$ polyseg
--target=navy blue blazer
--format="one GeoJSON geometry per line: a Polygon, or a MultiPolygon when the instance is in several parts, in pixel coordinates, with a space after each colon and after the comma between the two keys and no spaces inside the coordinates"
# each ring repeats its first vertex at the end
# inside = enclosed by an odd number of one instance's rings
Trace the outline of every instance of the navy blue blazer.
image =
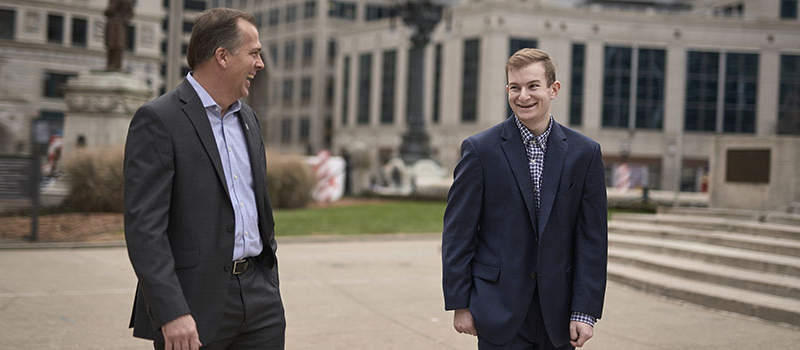
{"type": "Polygon", "coordinates": [[[462,157],[454,171],[454,182],[448,194],[442,241],[444,307],[448,310],[470,308],[479,336],[493,343],[502,344],[511,340],[520,330],[537,288],[546,330],[552,342],[557,348],[568,343],[571,311],[577,311],[601,318],[606,282],[607,248],[607,200],[601,151],[599,144],[577,132],[554,122],[548,141],[542,182],[540,212],[536,216],[533,184],[521,135],[513,117],[464,141],[461,147],[462,157]]]}

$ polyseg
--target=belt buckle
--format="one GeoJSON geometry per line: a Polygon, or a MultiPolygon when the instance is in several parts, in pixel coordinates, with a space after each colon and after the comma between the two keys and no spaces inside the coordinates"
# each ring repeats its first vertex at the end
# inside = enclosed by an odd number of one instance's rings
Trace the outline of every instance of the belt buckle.
{"type": "Polygon", "coordinates": [[[242,274],[246,270],[248,266],[248,262],[247,259],[241,259],[233,262],[232,274],[237,275],[242,274]]]}

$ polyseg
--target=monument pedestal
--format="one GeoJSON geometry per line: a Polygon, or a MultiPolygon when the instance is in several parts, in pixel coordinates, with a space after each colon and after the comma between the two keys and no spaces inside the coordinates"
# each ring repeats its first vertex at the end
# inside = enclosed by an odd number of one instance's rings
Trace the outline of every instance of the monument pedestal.
{"type": "Polygon", "coordinates": [[[83,72],[76,77],[69,80],[65,89],[65,97],[67,108],[64,121],[63,150],[62,156],[71,154],[78,147],[122,147],[125,141],[130,120],[137,109],[151,97],[151,90],[144,81],[134,75],[122,72],[95,71],[83,72]]]}

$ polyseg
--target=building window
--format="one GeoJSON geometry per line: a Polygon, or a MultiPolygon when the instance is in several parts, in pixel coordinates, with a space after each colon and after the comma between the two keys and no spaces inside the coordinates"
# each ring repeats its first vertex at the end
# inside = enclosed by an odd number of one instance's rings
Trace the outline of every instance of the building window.
{"type": "Polygon", "coordinates": [[[366,21],[373,21],[382,19],[395,17],[398,15],[398,11],[396,7],[386,6],[385,5],[367,4],[366,9],[365,15],[364,17],[366,21]]]}
{"type": "Polygon", "coordinates": [[[382,85],[381,90],[381,124],[392,124],[394,121],[395,97],[396,63],[396,50],[389,50],[383,53],[382,85]]]}
{"type": "Polygon", "coordinates": [[[334,18],[339,18],[353,20],[356,18],[356,4],[352,2],[338,1],[329,1],[329,17],[334,18]]]}
{"type": "Polygon", "coordinates": [[[687,59],[687,72],[684,128],[688,131],[705,131],[712,132],[716,131],[719,76],[719,52],[709,52],[689,51],[687,59]]]}
{"type": "Polygon", "coordinates": [[[299,136],[299,140],[302,142],[308,142],[310,139],[310,118],[307,116],[302,116],[300,120],[299,136]]]}
{"type": "Polygon", "coordinates": [[[515,38],[511,38],[509,44],[510,44],[509,49],[509,57],[511,56],[519,50],[525,48],[537,48],[538,44],[536,39],[515,38]]]}
{"type": "Polygon", "coordinates": [[[781,0],[780,18],[785,19],[798,19],[798,0],[781,0]]]}
{"type": "Polygon", "coordinates": [[[342,77],[343,81],[342,94],[342,101],[341,122],[342,126],[347,125],[347,122],[349,110],[349,96],[350,88],[349,90],[350,80],[350,56],[345,56],[343,63],[343,72],[342,77]]]}
{"type": "Polygon", "coordinates": [[[87,41],[87,20],[80,18],[72,18],[72,24],[71,45],[81,47],[86,47],[87,41]]]}
{"type": "Polygon", "coordinates": [[[271,43],[270,45],[269,43],[270,59],[271,57],[273,67],[277,67],[278,65],[278,45],[275,43],[271,43]]]}
{"type": "Polygon", "coordinates": [[[278,25],[279,25],[279,19],[280,17],[279,8],[271,8],[269,12],[269,22],[268,22],[270,27],[274,27],[278,25]]]}
{"type": "Polygon", "coordinates": [[[284,144],[288,144],[292,142],[292,121],[290,117],[286,117],[281,120],[281,143],[284,144]]]}
{"type": "Polygon", "coordinates": [[[326,106],[332,106],[334,101],[334,96],[335,82],[334,77],[330,76],[326,78],[325,95],[325,102],[326,106]]]}
{"type": "Polygon", "coordinates": [[[12,10],[4,9],[0,9],[0,39],[14,39],[15,34],[15,30],[16,22],[15,24],[16,11],[12,10]]]}
{"type": "Polygon", "coordinates": [[[474,122],[477,120],[478,80],[480,61],[480,39],[467,39],[464,43],[464,57],[462,91],[462,99],[461,104],[462,108],[461,119],[462,122],[474,122]]]}
{"type": "Polygon", "coordinates": [[[184,43],[181,46],[181,54],[185,56],[187,54],[188,50],[188,44],[184,43]]]}
{"type": "Polygon", "coordinates": [[[438,124],[440,120],[441,112],[441,91],[442,69],[442,43],[437,43],[435,47],[434,60],[433,102],[433,106],[432,121],[434,124],[438,124]]]}
{"type": "Polygon", "coordinates": [[[574,43],[572,46],[572,57],[570,89],[570,97],[569,122],[571,126],[582,126],[583,97],[584,83],[585,55],[585,45],[580,43],[574,43]]]}
{"type": "Polygon", "coordinates": [[[779,108],[778,129],[776,133],[786,135],[800,135],[800,55],[781,55],[780,74],[779,108]]]}
{"type": "Polygon", "coordinates": [[[285,20],[286,24],[295,22],[297,18],[297,5],[295,4],[288,4],[286,8],[286,15],[285,20]]]}
{"type": "Polygon", "coordinates": [[[256,13],[254,17],[256,23],[256,27],[260,29],[262,27],[263,19],[263,15],[260,11],[259,13],[256,13]]]}
{"type": "Polygon", "coordinates": [[[304,3],[304,18],[307,19],[314,18],[316,13],[316,0],[309,0],[304,3]]]}
{"type": "Polygon", "coordinates": [[[285,43],[284,52],[284,67],[287,68],[292,68],[294,65],[295,55],[295,51],[296,45],[294,41],[289,41],[285,43]]]}
{"type": "MultiPolygon", "coordinates": [[[[194,10],[199,11],[204,11],[206,8],[206,1],[202,0],[186,0],[184,3],[184,9],[194,10]]],[[[219,6],[215,6],[213,7],[217,7],[219,6]]]]}
{"type": "Polygon", "coordinates": [[[638,49],[638,56],[637,78],[636,95],[636,128],[645,129],[662,129],[664,113],[664,94],[665,72],[665,63],[666,51],[659,49],[638,49]]]}
{"type": "Polygon", "coordinates": [[[336,40],[332,39],[329,39],[327,49],[327,59],[329,64],[331,64],[335,63],[335,59],[337,54],[337,44],[336,40]]]}
{"type": "Polygon", "coordinates": [[[184,20],[186,21],[183,21],[182,29],[183,33],[188,34],[189,34],[192,32],[193,26],[193,21],[188,20],[184,20]]]}
{"type": "Polygon", "coordinates": [[[371,81],[372,57],[372,53],[367,53],[365,54],[361,54],[359,58],[358,92],[357,113],[357,123],[361,125],[369,124],[370,118],[370,103],[371,81]]]}
{"type": "Polygon", "coordinates": [[[758,78],[758,54],[734,53],[726,53],[725,95],[724,99],[723,132],[750,133],[755,133],[757,84],[758,78]]]}
{"type": "Polygon", "coordinates": [[[629,120],[632,50],[630,47],[621,47],[605,46],[604,92],[602,118],[602,127],[608,127],[627,128],[629,125],[629,120]]]}
{"type": "Polygon", "coordinates": [[[312,92],[312,79],[308,77],[306,77],[301,79],[301,101],[304,105],[311,102],[312,92]]]}
{"type": "Polygon", "coordinates": [[[44,84],[43,96],[51,98],[65,98],[64,89],[68,79],[72,77],[76,76],[76,74],[69,74],[60,73],[46,72],[44,79],[44,84]]]}
{"type": "Polygon", "coordinates": [[[294,81],[290,78],[286,78],[283,82],[283,101],[284,105],[290,105],[293,103],[294,89],[294,81]]]}
{"type": "Polygon", "coordinates": [[[129,52],[133,52],[135,51],[136,31],[135,26],[131,25],[130,24],[127,28],[127,51],[129,52]]]}
{"type": "Polygon", "coordinates": [[[314,42],[313,38],[306,38],[303,42],[303,53],[302,51],[303,63],[304,65],[308,65],[312,64],[313,60],[314,52],[314,42]]]}
{"type": "Polygon", "coordinates": [[[63,41],[63,16],[57,15],[48,15],[47,30],[47,39],[48,43],[61,44],[63,41]]]}

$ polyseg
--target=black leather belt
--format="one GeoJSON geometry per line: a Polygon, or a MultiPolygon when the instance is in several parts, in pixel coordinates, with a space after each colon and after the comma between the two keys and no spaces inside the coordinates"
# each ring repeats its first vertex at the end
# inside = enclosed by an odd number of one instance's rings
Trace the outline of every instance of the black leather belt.
{"type": "Polygon", "coordinates": [[[239,260],[233,261],[233,266],[231,270],[233,275],[238,275],[243,273],[255,265],[256,261],[255,257],[244,258],[239,260]]]}

